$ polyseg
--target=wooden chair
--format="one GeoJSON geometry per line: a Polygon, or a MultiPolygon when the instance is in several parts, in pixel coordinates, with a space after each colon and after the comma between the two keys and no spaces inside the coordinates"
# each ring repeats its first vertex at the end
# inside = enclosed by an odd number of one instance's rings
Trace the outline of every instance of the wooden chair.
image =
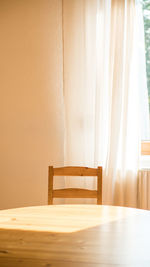
{"type": "Polygon", "coordinates": [[[48,188],[48,205],[53,204],[53,198],[96,198],[97,200],[97,204],[102,204],[102,167],[95,168],[79,167],[69,167],[53,168],[53,166],[49,166],[48,188]],[[97,190],[92,190],[77,188],[73,188],[59,189],[53,190],[53,177],[56,176],[97,176],[97,190]]]}

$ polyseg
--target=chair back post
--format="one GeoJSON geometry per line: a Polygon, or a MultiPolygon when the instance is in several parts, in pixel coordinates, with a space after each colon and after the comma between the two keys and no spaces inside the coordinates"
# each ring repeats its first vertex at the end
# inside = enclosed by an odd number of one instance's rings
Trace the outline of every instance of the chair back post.
{"type": "Polygon", "coordinates": [[[48,177],[49,175],[48,184],[48,205],[54,204],[53,203],[53,179],[54,173],[53,166],[49,166],[49,168],[48,173],[49,171],[48,177]]]}
{"type": "Polygon", "coordinates": [[[98,167],[97,170],[97,204],[100,205],[102,204],[102,167],[98,167]]]}

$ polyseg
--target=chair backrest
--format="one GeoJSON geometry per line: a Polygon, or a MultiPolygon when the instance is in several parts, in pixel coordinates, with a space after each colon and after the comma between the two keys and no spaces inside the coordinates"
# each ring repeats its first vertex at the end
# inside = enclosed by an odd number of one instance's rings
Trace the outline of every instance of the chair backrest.
{"type": "Polygon", "coordinates": [[[53,198],[96,198],[97,200],[97,204],[102,204],[102,167],[95,168],[81,167],[69,167],[53,168],[53,166],[49,166],[48,188],[48,205],[53,204],[53,198]],[[97,190],[92,190],[77,188],[56,189],[54,191],[53,186],[53,177],[56,176],[97,176],[97,190]]]}

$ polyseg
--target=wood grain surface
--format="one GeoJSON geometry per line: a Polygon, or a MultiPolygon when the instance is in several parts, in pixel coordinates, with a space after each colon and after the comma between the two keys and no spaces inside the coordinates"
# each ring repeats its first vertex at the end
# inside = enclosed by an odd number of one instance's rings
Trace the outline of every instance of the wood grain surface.
{"type": "Polygon", "coordinates": [[[137,266],[141,267],[150,266],[150,212],[148,211],[126,208],[109,206],[89,205],[47,205],[49,206],[31,207],[6,210],[0,211],[0,267],[6,266],[37,267],[41,266],[50,267],[71,267],[124,266],[137,266]]]}
{"type": "Polygon", "coordinates": [[[54,175],[57,176],[97,176],[98,174],[98,169],[96,168],[80,167],[72,166],[68,166],[70,167],[66,167],[54,168],[54,175]]]}

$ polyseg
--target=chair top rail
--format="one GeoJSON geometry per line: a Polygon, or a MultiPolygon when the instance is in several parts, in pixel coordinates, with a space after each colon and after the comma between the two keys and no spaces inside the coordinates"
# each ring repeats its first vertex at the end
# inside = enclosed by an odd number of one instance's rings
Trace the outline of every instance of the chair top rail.
{"type": "Polygon", "coordinates": [[[72,166],[68,166],[70,167],[53,168],[54,176],[98,176],[99,168],[100,168],[102,167],[96,168],[80,167],[72,166]]]}

